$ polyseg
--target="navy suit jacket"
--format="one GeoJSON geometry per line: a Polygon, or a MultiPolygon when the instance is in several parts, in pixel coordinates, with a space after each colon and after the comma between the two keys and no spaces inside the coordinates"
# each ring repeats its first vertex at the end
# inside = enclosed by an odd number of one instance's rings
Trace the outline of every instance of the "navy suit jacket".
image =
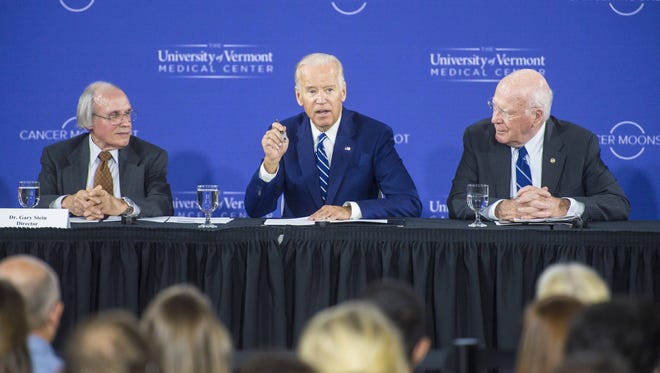
{"type": "MultiPolygon", "coordinates": [[[[393,133],[390,127],[381,122],[344,108],[333,151],[330,170],[326,205],[340,205],[348,201],[356,202],[360,207],[363,218],[418,217],[421,213],[421,203],[415,186],[394,146],[393,133]],[[380,191],[385,198],[379,198],[380,191]]],[[[245,206],[247,213],[252,217],[264,216],[276,209],[279,196],[284,193],[284,218],[309,216],[323,206],[320,192],[319,175],[316,165],[315,149],[310,120],[305,112],[280,122],[286,127],[289,140],[289,147],[280,162],[276,177],[268,183],[259,178],[259,168],[254,174],[246,189],[245,206]]]]}
{"type": "MultiPolygon", "coordinates": [[[[559,120],[551,116],[546,123],[543,147],[542,172],[541,186],[547,186],[551,194],[556,197],[570,197],[586,205],[582,218],[586,220],[627,220],[631,205],[616,180],[600,157],[600,147],[596,136],[588,130],[571,123],[559,120]]],[[[468,207],[466,201],[466,184],[471,183],[482,183],[490,185],[489,198],[491,203],[497,200],[510,198],[511,169],[511,154],[510,147],[496,141],[494,127],[489,118],[472,125],[465,130],[463,141],[463,154],[455,175],[447,202],[450,218],[469,219],[474,218],[474,214],[468,207]]]]}
{"type": "MultiPolygon", "coordinates": [[[[141,208],[140,217],[161,216],[173,216],[173,210],[171,190],[166,178],[167,173],[168,157],[167,152],[159,147],[133,136],[132,136],[127,147],[119,149],[119,167],[120,185],[122,196],[130,198],[141,208]]],[[[64,141],[59,142],[44,148],[41,159],[41,170],[39,177],[41,196],[38,207],[46,208],[61,195],[74,194],[80,190],[86,189],[90,157],[89,144],[89,132],[64,141]]]]}

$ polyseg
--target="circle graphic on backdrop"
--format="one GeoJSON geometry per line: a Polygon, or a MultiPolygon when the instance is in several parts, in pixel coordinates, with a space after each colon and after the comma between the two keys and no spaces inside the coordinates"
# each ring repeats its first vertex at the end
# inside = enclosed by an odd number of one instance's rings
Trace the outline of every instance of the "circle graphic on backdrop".
{"type": "Polygon", "coordinates": [[[617,152],[611,144],[609,148],[613,155],[622,160],[631,160],[640,156],[645,150],[645,130],[638,124],[631,121],[623,121],[614,125],[610,131],[610,135],[614,136],[616,131],[619,138],[615,137],[617,145],[628,146],[641,146],[641,149],[634,154],[630,155],[621,155],[621,149],[617,152]],[[638,132],[642,134],[637,134],[638,132]]]}
{"type": "Polygon", "coordinates": [[[61,128],[64,129],[69,123],[74,122],[76,121],[76,117],[74,116],[69,118],[62,124],[61,128]]]}
{"type": "MultiPolygon", "coordinates": [[[[66,4],[65,0],[60,0],[61,5],[67,10],[71,12],[83,12],[90,8],[93,4],[95,0],[89,0],[89,2],[87,5],[80,7],[73,7],[69,5],[66,4]]],[[[71,0],[66,0],[69,1],[71,0]]]]}
{"type": "Polygon", "coordinates": [[[619,15],[624,16],[631,16],[635,15],[641,11],[645,4],[644,3],[640,4],[638,8],[630,12],[623,12],[619,10],[614,6],[612,2],[610,2],[609,5],[612,10],[619,15]]]}
{"type": "Polygon", "coordinates": [[[361,6],[355,10],[351,11],[347,11],[341,8],[337,5],[335,1],[331,1],[331,4],[335,10],[341,14],[346,15],[355,15],[359,13],[363,10],[364,10],[367,4],[367,1],[363,2],[361,6]]]}

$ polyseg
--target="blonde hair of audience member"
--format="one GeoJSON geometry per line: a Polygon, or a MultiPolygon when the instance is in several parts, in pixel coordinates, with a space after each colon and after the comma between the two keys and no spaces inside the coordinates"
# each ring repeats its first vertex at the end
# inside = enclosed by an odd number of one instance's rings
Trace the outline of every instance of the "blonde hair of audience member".
{"type": "Polygon", "coordinates": [[[18,290],[8,281],[4,280],[0,280],[0,373],[31,373],[32,371],[30,356],[27,345],[27,339],[29,334],[29,330],[24,301],[18,290]]]}
{"type": "Polygon", "coordinates": [[[394,325],[376,306],[366,302],[352,301],[329,308],[320,312],[311,319],[305,328],[299,342],[298,352],[302,359],[310,364],[320,373],[352,372],[369,373],[401,373],[410,371],[400,334],[394,325]]]}
{"type": "Polygon", "coordinates": [[[157,355],[164,373],[225,373],[230,371],[232,344],[230,336],[223,324],[219,321],[207,297],[196,288],[189,285],[175,285],[160,292],[151,302],[143,315],[141,322],[142,329],[155,346],[157,355]]]}
{"type": "Polygon", "coordinates": [[[608,286],[599,274],[591,268],[581,263],[574,262],[570,263],[560,263],[554,264],[546,268],[538,279],[536,293],[537,299],[541,299],[549,296],[560,295],[572,296],[586,304],[591,304],[606,301],[610,299],[610,292],[608,286]]]}
{"type": "Polygon", "coordinates": [[[561,363],[564,357],[564,346],[571,322],[584,308],[584,304],[575,298],[566,296],[552,296],[535,301],[527,306],[525,311],[522,332],[517,353],[516,373],[550,373],[561,363]]]}
{"type": "Polygon", "coordinates": [[[153,360],[153,354],[149,344],[139,329],[138,320],[125,310],[113,310],[100,313],[85,321],[78,324],[67,341],[65,349],[65,364],[64,373],[158,373],[159,371],[153,360]]]}

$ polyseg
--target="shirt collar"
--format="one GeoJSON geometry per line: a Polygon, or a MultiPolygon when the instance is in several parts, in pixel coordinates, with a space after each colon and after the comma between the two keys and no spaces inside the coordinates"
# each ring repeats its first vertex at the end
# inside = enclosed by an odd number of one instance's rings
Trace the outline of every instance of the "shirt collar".
{"type": "MultiPolygon", "coordinates": [[[[90,164],[95,162],[102,150],[99,146],[94,143],[92,139],[92,138],[91,134],[89,137],[90,155],[90,164]]],[[[118,149],[115,149],[108,152],[112,155],[114,161],[118,164],[118,149]]]]}
{"type": "MultiPolygon", "coordinates": [[[[335,139],[336,139],[341,120],[341,115],[338,119],[325,133],[328,138],[331,142],[333,144],[335,143],[335,139]]],[[[315,145],[318,140],[318,136],[320,135],[321,131],[319,131],[310,118],[310,123],[315,145]]]]}

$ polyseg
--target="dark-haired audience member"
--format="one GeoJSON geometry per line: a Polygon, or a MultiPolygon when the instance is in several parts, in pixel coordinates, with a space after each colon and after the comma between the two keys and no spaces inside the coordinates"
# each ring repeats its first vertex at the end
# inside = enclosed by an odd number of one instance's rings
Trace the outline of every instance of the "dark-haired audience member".
{"type": "Polygon", "coordinates": [[[566,355],[570,356],[585,351],[595,351],[608,354],[617,353],[626,360],[631,370],[636,373],[650,373],[659,368],[660,356],[660,306],[649,301],[631,298],[619,298],[608,302],[595,304],[587,308],[576,319],[572,326],[566,342],[566,355]]]}
{"type": "Polygon", "coordinates": [[[425,333],[425,311],[424,304],[409,284],[393,279],[385,279],[369,284],[360,295],[360,299],[372,302],[384,312],[401,332],[406,351],[411,367],[417,366],[425,357],[431,347],[431,340],[425,333]]]}
{"type": "Polygon", "coordinates": [[[159,373],[159,367],[155,364],[149,344],[144,336],[140,332],[137,319],[126,311],[113,310],[103,312],[89,319],[78,324],[73,333],[67,340],[64,354],[65,360],[65,368],[64,373],[159,373]]]}
{"type": "Polygon", "coordinates": [[[611,353],[601,353],[589,351],[575,354],[566,358],[553,373],[632,373],[629,368],[625,360],[620,357],[619,355],[611,353]]]}
{"type": "Polygon", "coordinates": [[[6,258],[0,262],[0,277],[8,280],[14,285],[24,298],[26,305],[27,317],[30,333],[28,340],[28,346],[34,373],[54,373],[61,370],[63,363],[51,346],[57,332],[64,306],[61,302],[59,280],[54,270],[46,263],[39,258],[27,255],[14,255],[6,258]]]}
{"type": "Polygon", "coordinates": [[[554,296],[535,301],[527,306],[525,311],[522,332],[517,353],[516,373],[550,373],[560,364],[564,357],[564,346],[570,325],[574,319],[584,308],[583,303],[573,297],[559,296],[554,296]]]}
{"type": "Polygon", "coordinates": [[[232,344],[230,335],[217,317],[208,298],[195,287],[188,285],[174,285],[160,292],[151,302],[144,313],[141,322],[141,329],[155,347],[155,351],[161,366],[163,373],[228,373],[231,368],[232,344]]]}
{"type": "Polygon", "coordinates": [[[8,281],[0,279],[0,372],[7,373],[31,373],[32,369],[27,344],[27,340],[29,331],[24,301],[21,295],[15,287],[8,281]]]}
{"type": "Polygon", "coordinates": [[[289,373],[316,373],[316,371],[308,364],[303,361],[295,354],[287,351],[270,351],[266,352],[256,352],[245,361],[238,370],[238,373],[280,373],[284,372],[289,373]]]}
{"type": "Polygon", "coordinates": [[[320,373],[354,372],[367,373],[407,373],[411,371],[408,363],[399,331],[382,311],[370,302],[362,301],[349,301],[324,310],[318,313],[307,323],[299,340],[298,353],[301,358],[312,366],[320,373]]]}

